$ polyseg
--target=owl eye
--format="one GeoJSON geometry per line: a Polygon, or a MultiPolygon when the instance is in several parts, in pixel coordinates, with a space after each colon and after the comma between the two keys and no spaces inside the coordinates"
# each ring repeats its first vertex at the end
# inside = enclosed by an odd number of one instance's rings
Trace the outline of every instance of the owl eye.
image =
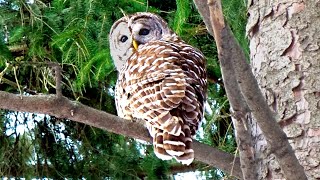
{"type": "Polygon", "coordinates": [[[139,35],[148,35],[150,31],[151,30],[143,28],[139,31],[139,35]]]}
{"type": "Polygon", "coordinates": [[[122,37],[121,35],[120,41],[123,43],[127,41],[128,39],[129,38],[125,35],[123,35],[122,37]]]}

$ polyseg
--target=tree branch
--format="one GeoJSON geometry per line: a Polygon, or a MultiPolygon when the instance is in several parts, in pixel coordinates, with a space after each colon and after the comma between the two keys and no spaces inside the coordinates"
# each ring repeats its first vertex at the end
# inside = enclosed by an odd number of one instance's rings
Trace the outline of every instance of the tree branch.
{"type": "Polygon", "coordinates": [[[234,49],[234,53],[239,55],[237,59],[233,59],[233,64],[238,64],[235,66],[236,78],[240,86],[241,91],[254,117],[262,132],[265,137],[267,142],[270,147],[271,153],[274,153],[277,158],[281,168],[287,180],[302,180],[307,179],[303,166],[300,165],[291,146],[288,141],[287,137],[279,125],[276,120],[275,114],[272,112],[263,96],[258,84],[253,74],[249,65],[245,60],[245,56],[238,44],[236,44],[234,37],[230,37],[231,30],[227,26],[221,33],[226,42],[226,46],[238,47],[234,49]]]}
{"type": "MultiPolygon", "coordinates": [[[[229,102],[234,115],[232,118],[237,142],[239,151],[241,166],[242,171],[244,179],[257,179],[257,172],[256,170],[252,139],[248,125],[249,109],[240,90],[240,88],[236,80],[236,77],[232,62],[231,63],[230,59],[238,58],[236,53],[232,53],[232,47],[225,47],[221,48],[218,48],[218,56],[220,64],[224,85],[229,102]]],[[[206,25],[210,27],[206,29],[215,30],[214,32],[210,32],[210,34],[214,35],[216,41],[217,47],[221,47],[224,43],[220,36],[219,38],[219,33],[225,26],[224,20],[222,15],[222,11],[209,11],[209,7],[200,4],[206,4],[206,0],[193,0],[197,6],[198,10],[202,17],[208,19],[206,25]],[[212,27],[211,24],[215,24],[212,27]]],[[[221,5],[215,7],[219,7],[221,10],[221,5]]]]}
{"type": "Polygon", "coordinates": [[[220,21],[223,18],[220,0],[208,0],[210,15],[212,19],[211,24],[214,30],[214,36],[216,41],[219,54],[226,49],[232,50],[226,53],[234,54],[233,57],[236,57],[230,59],[235,66],[233,66],[237,82],[245,100],[263,133],[271,149],[271,152],[274,153],[278,160],[281,168],[285,175],[286,179],[307,179],[303,167],[299,163],[289,143],[285,134],[277,123],[275,116],[269,107],[261,92],[257,82],[253,74],[249,65],[246,61],[244,53],[235,39],[231,31],[229,26],[220,21]]]}
{"type": "Polygon", "coordinates": [[[200,171],[203,169],[208,169],[208,166],[206,164],[200,163],[193,163],[188,166],[182,165],[180,163],[178,164],[174,164],[169,167],[169,173],[175,175],[179,173],[193,172],[200,169],[200,171]]]}
{"type": "MultiPolygon", "coordinates": [[[[93,108],[84,105],[78,102],[70,100],[63,96],[59,97],[55,95],[45,95],[23,96],[22,97],[8,92],[0,91],[0,108],[9,110],[25,112],[48,114],[60,118],[65,118],[99,128],[113,133],[120,134],[130,137],[143,140],[151,143],[151,139],[145,127],[138,123],[132,122],[93,108]]],[[[239,158],[230,154],[201,143],[194,141],[195,158],[199,161],[218,168],[228,173],[240,178],[242,177],[239,158]],[[233,166],[233,172],[231,170],[233,166]],[[235,163],[233,163],[235,158],[235,163]]]]}

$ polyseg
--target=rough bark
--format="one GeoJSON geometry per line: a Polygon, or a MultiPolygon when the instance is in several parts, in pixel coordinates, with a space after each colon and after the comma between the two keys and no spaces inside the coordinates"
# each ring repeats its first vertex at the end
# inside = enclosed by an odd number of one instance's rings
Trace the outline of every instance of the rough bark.
{"type": "Polygon", "coordinates": [[[302,166],[299,163],[287,139],[286,134],[282,131],[280,127],[276,122],[276,118],[274,113],[272,113],[266,102],[265,98],[263,97],[256,80],[252,74],[250,66],[246,63],[244,54],[232,34],[229,27],[224,25],[224,21],[222,16],[221,3],[219,0],[214,1],[210,0],[208,2],[210,13],[212,19],[211,24],[214,31],[214,35],[219,53],[224,50],[228,49],[230,53],[235,53],[237,58],[231,59],[235,72],[237,81],[241,91],[247,104],[261,129],[261,131],[266,139],[271,150],[274,153],[278,160],[286,179],[307,179],[302,166]],[[295,174],[295,176],[291,175],[295,174]]]}
{"type": "MultiPolygon", "coordinates": [[[[320,73],[320,50],[319,46],[320,42],[320,1],[303,1],[299,0],[287,1],[267,1],[261,0],[249,2],[249,19],[247,27],[247,32],[250,39],[250,48],[251,52],[250,56],[253,70],[263,94],[267,99],[268,105],[273,110],[276,115],[278,123],[286,134],[292,147],[300,163],[303,167],[309,179],[320,179],[320,110],[320,81],[319,77],[320,73]]],[[[260,160],[258,164],[259,179],[285,179],[280,165],[268,147],[267,142],[260,129],[253,120],[250,127],[253,129],[252,134],[255,138],[255,156],[260,160]]],[[[293,171],[292,176],[297,176],[293,171]]]]}
{"type": "MultiPolygon", "coordinates": [[[[141,124],[122,119],[116,116],[92,108],[75,101],[72,101],[63,96],[59,97],[55,95],[45,95],[23,96],[13,94],[8,92],[0,91],[0,109],[4,109],[16,111],[38,113],[51,115],[60,118],[65,118],[82,123],[106,130],[113,133],[120,134],[134,138],[140,139],[151,143],[151,139],[145,127],[141,124]]],[[[195,158],[199,161],[218,168],[228,173],[240,178],[242,177],[239,158],[232,155],[204,144],[194,141],[195,158]]]]}

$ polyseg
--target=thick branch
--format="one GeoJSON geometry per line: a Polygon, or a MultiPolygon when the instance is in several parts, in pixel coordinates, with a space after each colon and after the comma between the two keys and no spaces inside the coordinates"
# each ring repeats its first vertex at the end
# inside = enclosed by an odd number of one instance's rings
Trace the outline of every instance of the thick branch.
{"type": "Polygon", "coordinates": [[[200,169],[200,168],[204,168],[204,165],[206,164],[193,163],[188,166],[183,165],[179,164],[175,164],[170,166],[169,169],[170,174],[176,174],[180,173],[193,172],[200,169]]]}
{"type": "MultiPolygon", "coordinates": [[[[134,138],[140,139],[146,141],[151,142],[151,139],[145,127],[140,124],[125,120],[113,115],[92,108],[75,101],[72,101],[63,96],[59,98],[54,95],[46,95],[24,96],[18,96],[14,94],[0,91],[0,108],[9,110],[25,112],[39,113],[51,115],[60,118],[65,118],[82,123],[106,130],[113,133],[120,134],[134,138]]],[[[201,143],[195,141],[194,144],[195,158],[199,161],[218,168],[230,174],[232,174],[238,177],[242,177],[239,159],[230,154],[201,143]],[[231,172],[232,166],[233,168],[233,172],[231,172]]]]}
{"type": "MultiPolygon", "coordinates": [[[[218,54],[225,90],[232,109],[234,113],[233,121],[239,152],[243,177],[245,179],[257,179],[257,175],[253,150],[252,138],[248,126],[247,116],[249,113],[249,109],[240,90],[240,88],[236,80],[236,77],[232,63],[230,60],[238,57],[235,53],[229,53],[232,51],[232,47],[218,48],[218,54]]],[[[201,6],[201,4],[205,4],[207,0],[193,0],[197,6],[198,10],[202,17],[210,21],[205,24],[208,26],[208,30],[212,29],[210,22],[214,25],[215,31],[215,37],[219,36],[218,32],[219,32],[224,28],[225,24],[222,16],[222,12],[217,11],[213,12],[211,10],[211,16],[208,6],[201,6]]],[[[217,47],[222,45],[223,41],[221,38],[217,38],[216,41],[217,47]]],[[[213,36],[214,33],[210,32],[213,36]]]]}
{"type": "MultiPolygon", "coordinates": [[[[232,63],[237,66],[233,66],[235,71],[237,81],[245,100],[263,133],[272,151],[277,158],[287,180],[288,179],[307,179],[303,167],[299,163],[289,143],[285,134],[277,123],[274,113],[270,109],[263,96],[261,91],[248,63],[246,61],[244,53],[235,39],[229,27],[223,25],[219,22],[215,22],[211,21],[213,27],[218,24],[217,28],[214,27],[214,31],[215,38],[219,45],[217,43],[218,52],[224,51],[225,48],[232,50],[228,53],[234,54],[236,58],[231,58],[232,63]]],[[[208,0],[210,15],[222,16],[221,3],[220,0],[208,0]],[[220,11],[221,13],[216,13],[216,11],[220,11]]],[[[224,18],[222,17],[214,17],[218,19],[224,18]]]]}

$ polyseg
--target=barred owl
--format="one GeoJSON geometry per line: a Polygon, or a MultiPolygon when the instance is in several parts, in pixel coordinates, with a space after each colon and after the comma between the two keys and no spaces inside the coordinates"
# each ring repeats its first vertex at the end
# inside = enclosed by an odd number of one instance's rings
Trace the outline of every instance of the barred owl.
{"type": "MultiPolygon", "coordinates": [[[[194,152],[192,148],[192,137],[196,132],[204,113],[204,103],[206,99],[206,91],[207,85],[205,65],[205,59],[203,55],[200,51],[186,43],[171,30],[169,28],[166,22],[160,17],[151,13],[137,13],[116,21],[111,30],[110,38],[124,44],[118,48],[111,48],[111,53],[114,61],[122,61],[116,86],[115,96],[118,115],[123,118],[131,120],[143,121],[153,139],[153,145],[156,156],[164,160],[168,160],[175,158],[178,162],[189,165],[194,160],[194,152]],[[130,37],[124,42],[122,42],[122,35],[128,36],[128,29],[130,33],[130,37]],[[125,56],[119,57],[114,55],[125,54],[125,56]],[[126,23],[127,27],[123,27],[126,23]]],[[[110,42],[112,44],[118,42],[110,42]]]]}

